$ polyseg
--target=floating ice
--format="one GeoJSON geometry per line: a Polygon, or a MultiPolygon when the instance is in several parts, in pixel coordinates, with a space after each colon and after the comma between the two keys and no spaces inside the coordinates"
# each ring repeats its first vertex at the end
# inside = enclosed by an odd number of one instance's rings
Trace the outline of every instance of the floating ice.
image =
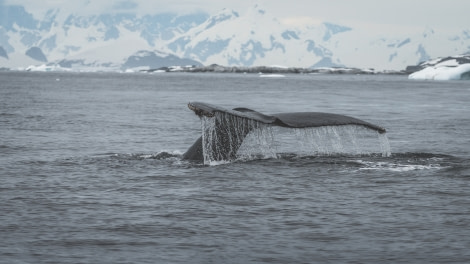
{"type": "Polygon", "coordinates": [[[270,78],[282,78],[287,76],[280,74],[279,74],[260,74],[259,77],[270,78]]]}
{"type": "Polygon", "coordinates": [[[436,59],[425,62],[418,66],[425,67],[421,70],[413,73],[409,75],[409,79],[424,80],[466,80],[470,79],[470,56],[467,55],[459,56],[436,59]]]}
{"type": "Polygon", "coordinates": [[[71,69],[64,68],[58,65],[48,65],[44,64],[38,66],[32,65],[28,67],[25,69],[26,71],[43,72],[53,72],[51,71],[58,72],[56,71],[63,72],[69,72],[70,70],[71,69]]]}
{"type": "Polygon", "coordinates": [[[433,67],[428,67],[420,71],[414,73],[409,76],[409,79],[432,80],[459,80],[470,79],[470,64],[465,64],[454,67],[441,66],[433,67]]]}

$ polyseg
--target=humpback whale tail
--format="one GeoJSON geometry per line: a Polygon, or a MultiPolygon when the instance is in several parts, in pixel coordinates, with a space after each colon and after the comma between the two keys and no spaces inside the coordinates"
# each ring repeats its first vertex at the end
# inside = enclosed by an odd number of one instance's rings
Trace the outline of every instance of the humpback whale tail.
{"type": "Polygon", "coordinates": [[[383,134],[387,131],[383,128],[359,119],[343,115],[329,113],[313,112],[305,112],[283,113],[268,115],[263,114],[248,108],[235,108],[231,110],[205,103],[197,102],[189,102],[188,107],[203,120],[210,120],[208,127],[203,128],[203,134],[183,155],[184,159],[205,161],[210,160],[215,161],[235,159],[237,152],[246,136],[252,131],[256,129],[268,126],[275,126],[291,128],[302,128],[334,126],[357,125],[383,134]]]}

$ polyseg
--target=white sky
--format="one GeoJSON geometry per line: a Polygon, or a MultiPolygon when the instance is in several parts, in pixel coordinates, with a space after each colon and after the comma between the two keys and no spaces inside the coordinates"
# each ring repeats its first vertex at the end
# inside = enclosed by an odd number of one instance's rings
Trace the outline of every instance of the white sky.
{"type": "Polygon", "coordinates": [[[299,23],[317,21],[326,21],[350,26],[361,25],[373,25],[377,26],[382,25],[417,28],[431,27],[435,28],[470,29],[470,16],[468,12],[470,8],[470,0],[349,0],[117,0],[0,0],[0,4],[23,4],[30,13],[42,13],[47,9],[59,7],[74,12],[92,13],[97,14],[112,10],[119,11],[119,6],[127,6],[123,10],[132,10],[138,13],[157,13],[168,11],[183,13],[201,11],[214,14],[225,8],[232,9],[242,14],[256,4],[281,20],[299,23]]]}

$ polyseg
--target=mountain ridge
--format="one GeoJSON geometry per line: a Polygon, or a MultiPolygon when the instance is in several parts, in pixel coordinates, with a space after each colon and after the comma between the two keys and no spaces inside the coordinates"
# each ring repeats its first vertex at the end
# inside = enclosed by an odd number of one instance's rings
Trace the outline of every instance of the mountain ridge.
{"type": "MultiPolygon", "coordinates": [[[[141,15],[130,12],[119,12],[87,15],[72,13],[59,9],[50,9],[39,18],[30,13],[22,6],[12,6],[0,5],[0,14],[7,14],[0,22],[0,67],[17,68],[26,67],[32,64],[53,63],[72,61],[90,67],[109,67],[115,69],[126,69],[126,67],[142,67],[137,60],[130,62],[138,52],[143,51],[166,54],[182,65],[185,61],[193,65],[206,65],[215,64],[231,66],[283,65],[291,67],[341,67],[372,68],[388,70],[400,70],[431,58],[465,53],[470,51],[470,29],[461,28],[449,33],[426,27],[421,31],[392,33],[387,29],[381,28],[374,32],[367,28],[362,28],[325,21],[317,24],[296,26],[284,23],[267,10],[256,4],[243,13],[236,10],[224,9],[215,14],[193,13],[181,15],[174,13],[160,13],[141,15]],[[25,55],[32,48],[39,48],[44,57],[25,55]]],[[[145,64],[149,67],[153,63],[147,60],[145,64]]]]}

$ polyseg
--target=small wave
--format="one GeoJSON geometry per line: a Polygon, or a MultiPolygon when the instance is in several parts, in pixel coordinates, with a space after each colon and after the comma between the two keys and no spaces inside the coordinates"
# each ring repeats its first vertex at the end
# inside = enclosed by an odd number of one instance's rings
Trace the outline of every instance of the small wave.
{"type": "Polygon", "coordinates": [[[91,156],[83,158],[91,161],[101,161],[105,160],[112,161],[124,162],[133,161],[142,161],[146,160],[148,161],[152,160],[159,161],[168,161],[173,162],[178,161],[178,162],[182,160],[182,154],[177,151],[172,152],[163,151],[155,153],[106,153],[98,154],[91,156]]]}
{"type": "Polygon", "coordinates": [[[431,153],[417,152],[419,153],[406,152],[404,153],[394,153],[390,156],[393,158],[407,158],[426,159],[455,159],[455,157],[450,155],[445,154],[431,153]]]}
{"type": "Polygon", "coordinates": [[[358,170],[387,170],[397,172],[403,172],[421,170],[440,169],[444,168],[439,164],[430,164],[426,165],[416,164],[403,164],[392,162],[381,162],[365,161],[359,160],[358,163],[363,165],[365,167],[363,167],[358,170]]]}
{"type": "Polygon", "coordinates": [[[158,160],[175,159],[176,158],[181,159],[182,154],[178,151],[169,152],[167,151],[160,151],[162,152],[152,153],[129,153],[125,154],[117,153],[108,153],[97,155],[94,156],[97,157],[108,157],[127,160],[145,160],[149,159],[158,160]]]}
{"type": "Polygon", "coordinates": [[[161,160],[177,158],[181,158],[181,155],[182,154],[173,152],[173,153],[163,151],[163,152],[156,153],[150,154],[132,154],[131,156],[136,158],[139,159],[152,159],[161,160]]]}
{"type": "MultiPolygon", "coordinates": [[[[258,161],[265,160],[277,160],[295,164],[295,166],[312,166],[312,162],[318,166],[324,165],[328,166],[332,165],[350,170],[360,171],[375,170],[397,172],[402,172],[426,170],[439,170],[454,167],[455,163],[459,163],[456,157],[442,154],[424,153],[403,153],[393,154],[389,157],[383,157],[381,153],[350,155],[336,154],[338,155],[300,155],[297,153],[279,153],[276,157],[270,158],[259,158],[258,161]]],[[[240,159],[236,161],[242,162],[247,161],[246,159],[240,159]]],[[[210,164],[213,165],[220,165],[218,164],[210,164]]],[[[252,159],[251,161],[257,161],[252,159]]]]}
{"type": "Polygon", "coordinates": [[[449,155],[442,154],[424,153],[394,153],[391,157],[387,159],[369,160],[356,160],[354,161],[361,165],[360,170],[386,170],[396,172],[402,172],[422,170],[438,170],[448,168],[452,165],[449,164],[456,158],[449,155]]]}
{"type": "Polygon", "coordinates": [[[230,161],[220,160],[222,161],[211,161],[207,164],[206,165],[212,166],[216,166],[228,164],[233,163],[230,161]]]}

